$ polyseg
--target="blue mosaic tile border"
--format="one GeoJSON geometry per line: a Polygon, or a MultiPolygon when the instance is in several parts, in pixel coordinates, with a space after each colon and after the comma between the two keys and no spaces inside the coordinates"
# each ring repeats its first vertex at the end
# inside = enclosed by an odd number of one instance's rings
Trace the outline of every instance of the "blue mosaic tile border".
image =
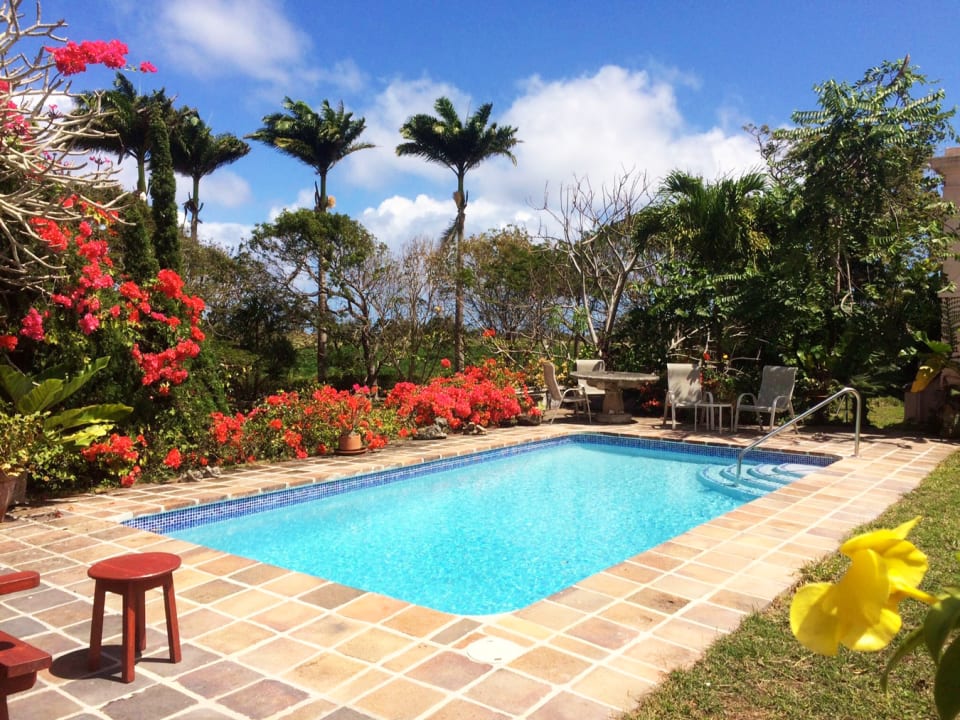
{"type": "MultiPolygon", "coordinates": [[[[585,444],[635,448],[692,455],[727,461],[735,461],[740,448],[726,446],[628,437],[599,433],[583,433],[431,461],[411,466],[379,471],[308,485],[155,514],[136,517],[123,523],[127,526],[162,534],[267,510],[274,509],[366,488],[380,486],[423,475],[489,461],[495,459],[520,455],[566,444],[585,444]]],[[[749,454],[750,463],[801,463],[823,467],[832,463],[836,458],[820,455],[766,451],[754,451],[749,454]]]]}

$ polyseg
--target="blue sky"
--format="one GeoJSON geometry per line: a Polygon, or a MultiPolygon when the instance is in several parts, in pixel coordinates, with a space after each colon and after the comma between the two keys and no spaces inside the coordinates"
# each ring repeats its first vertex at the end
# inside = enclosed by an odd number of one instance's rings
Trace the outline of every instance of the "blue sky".
{"type": "MultiPolygon", "coordinates": [[[[711,179],[760,167],[754,141],[742,129],[744,123],[785,125],[794,110],[816,108],[813,86],[828,79],[857,81],[868,67],[909,54],[915,66],[947,92],[946,106],[960,105],[960,4],[956,0],[918,1],[861,0],[577,2],[532,0],[469,2],[432,1],[327,3],[316,0],[45,0],[43,20],[66,19],[69,40],[120,38],[130,46],[130,62],[153,61],[159,73],[131,76],[144,94],[162,86],[181,105],[195,106],[214,131],[246,135],[260,127],[263,116],[278,111],[285,95],[317,107],[325,99],[367,119],[363,140],[378,146],[352,155],[331,169],[327,184],[340,212],[348,213],[394,249],[417,237],[433,238],[452,220],[454,177],[450,171],[412,157],[396,158],[399,126],[413,113],[432,112],[434,99],[446,94],[464,117],[485,102],[493,102],[493,121],[518,127],[517,167],[501,157],[468,173],[467,233],[478,233],[510,222],[537,231],[545,198],[555,208],[561,188],[586,177],[596,189],[626,172],[645,173],[651,188],[670,170],[679,168],[711,179]]],[[[314,174],[310,168],[252,141],[252,153],[201,182],[201,239],[227,246],[237,245],[256,223],[270,221],[284,208],[312,205],[314,174]]],[[[74,90],[110,86],[113,73],[101,69],[77,78],[74,90]]],[[[127,160],[119,178],[132,188],[135,175],[127,160]]],[[[177,193],[185,200],[189,183],[180,180],[177,193]]],[[[32,0],[21,9],[32,13],[32,0]]]]}

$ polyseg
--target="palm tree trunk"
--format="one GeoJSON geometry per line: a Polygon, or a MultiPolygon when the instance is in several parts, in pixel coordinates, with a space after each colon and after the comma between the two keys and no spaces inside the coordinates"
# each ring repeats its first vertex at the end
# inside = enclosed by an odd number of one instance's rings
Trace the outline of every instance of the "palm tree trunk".
{"type": "Polygon", "coordinates": [[[463,370],[465,363],[463,315],[464,298],[463,275],[463,263],[462,246],[464,234],[466,198],[464,192],[464,183],[462,175],[458,175],[458,189],[454,199],[457,205],[455,264],[455,307],[454,330],[454,370],[458,372],[463,370]]]}
{"type": "MultiPolygon", "coordinates": [[[[317,312],[318,316],[317,333],[317,374],[318,382],[322,383],[326,381],[328,368],[327,350],[328,346],[327,320],[328,316],[328,291],[326,283],[326,270],[322,249],[318,256],[318,302],[317,312]]],[[[321,172],[319,194],[316,200],[316,211],[320,213],[326,213],[327,209],[326,180],[326,175],[321,172]]]]}
{"type": "Polygon", "coordinates": [[[193,177],[193,191],[191,213],[191,238],[194,243],[198,242],[198,228],[199,220],[198,218],[200,209],[199,198],[199,176],[193,177]]]}

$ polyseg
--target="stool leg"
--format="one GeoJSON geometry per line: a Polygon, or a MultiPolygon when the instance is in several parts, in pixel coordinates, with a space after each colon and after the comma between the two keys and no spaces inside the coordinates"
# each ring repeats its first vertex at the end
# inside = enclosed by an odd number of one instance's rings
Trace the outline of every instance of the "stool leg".
{"type": "Polygon", "coordinates": [[[137,620],[136,632],[137,634],[137,649],[142,653],[146,648],[146,637],[145,620],[146,616],[145,605],[145,589],[141,587],[137,587],[135,591],[136,605],[135,613],[137,620]]]}
{"type": "Polygon", "coordinates": [[[100,666],[100,661],[105,600],[105,589],[99,581],[95,584],[95,594],[91,626],[90,643],[90,648],[88,658],[88,670],[97,670],[100,666]]]}
{"type": "Polygon", "coordinates": [[[122,653],[122,673],[121,678],[124,683],[131,683],[134,679],[134,652],[137,641],[136,635],[138,622],[136,617],[139,601],[133,588],[128,587],[123,590],[123,614],[122,653]]]}
{"type": "Polygon", "coordinates": [[[181,651],[179,635],[179,630],[172,574],[165,579],[163,585],[169,652],[171,662],[176,663],[180,662],[181,658],[181,651]]]}

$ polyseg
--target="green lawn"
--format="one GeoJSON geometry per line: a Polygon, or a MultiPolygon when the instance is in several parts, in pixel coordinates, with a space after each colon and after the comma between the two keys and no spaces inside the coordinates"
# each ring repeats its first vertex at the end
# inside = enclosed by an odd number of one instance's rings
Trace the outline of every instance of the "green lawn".
{"type": "MultiPolygon", "coordinates": [[[[843,648],[836,658],[819,657],[805,650],[794,640],[788,625],[789,595],[785,595],[763,612],[749,616],[737,631],[719,640],[691,670],[675,672],[633,711],[625,714],[623,720],[665,720],[681,718],[730,718],[752,720],[893,720],[937,718],[932,699],[932,664],[922,652],[909,657],[893,674],[888,693],[880,691],[879,676],[891,654],[890,648],[878,654],[852,653],[843,648]]],[[[960,550],[960,451],[951,456],[915,490],[858,533],[878,527],[893,527],[919,514],[925,517],[910,535],[914,543],[928,555],[931,568],[922,586],[930,592],[958,581],[956,553],[960,550]]],[[[834,580],[846,569],[846,562],[835,556],[804,569],[804,582],[834,580]]],[[[906,627],[914,627],[922,617],[925,607],[909,600],[900,606],[906,627]]]]}

